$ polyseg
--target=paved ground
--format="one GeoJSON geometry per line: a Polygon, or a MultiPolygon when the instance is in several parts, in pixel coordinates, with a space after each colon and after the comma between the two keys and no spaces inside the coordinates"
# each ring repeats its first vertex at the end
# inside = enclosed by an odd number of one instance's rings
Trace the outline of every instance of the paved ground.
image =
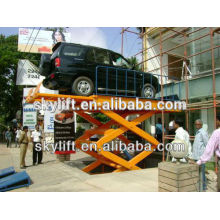
{"type": "MultiPolygon", "coordinates": [[[[90,175],[82,171],[81,168],[84,167],[83,161],[89,161],[93,159],[87,156],[87,154],[80,152],[71,156],[71,161],[63,163],[56,160],[56,156],[48,152],[44,152],[42,165],[32,166],[32,156],[31,147],[29,147],[26,158],[26,163],[27,167],[26,171],[30,176],[33,183],[28,187],[17,189],[12,191],[20,191],[24,192],[29,191],[36,191],[40,192],[45,191],[61,191],[84,192],[110,192],[114,191],[119,192],[123,191],[128,192],[136,191],[155,192],[158,188],[157,177],[158,179],[158,168],[153,168],[137,171],[129,171],[117,173],[113,173],[90,175]]],[[[20,171],[19,166],[19,148],[6,148],[5,145],[0,144],[0,169],[2,169],[11,166],[15,167],[16,171],[20,171]]]]}

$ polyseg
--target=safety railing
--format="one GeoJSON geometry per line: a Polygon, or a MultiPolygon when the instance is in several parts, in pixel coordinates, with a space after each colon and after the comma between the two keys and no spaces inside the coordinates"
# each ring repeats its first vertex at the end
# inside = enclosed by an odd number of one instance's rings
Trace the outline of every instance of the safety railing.
{"type": "MultiPolygon", "coordinates": [[[[121,68],[116,67],[102,66],[97,66],[95,74],[95,95],[102,95],[128,97],[136,97],[143,98],[156,99],[161,100],[161,84],[158,82],[161,81],[161,76],[157,74],[145,73],[140,71],[121,68]],[[155,89],[155,97],[148,97],[144,96],[144,88],[147,83],[149,85],[155,89]]],[[[170,77],[166,76],[163,76],[163,88],[162,86],[163,94],[163,100],[178,100],[180,96],[181,92],[181,82],[171,82],[170,77]]],[[[172,80],[178,80],[173,77],[172,80]]]]}

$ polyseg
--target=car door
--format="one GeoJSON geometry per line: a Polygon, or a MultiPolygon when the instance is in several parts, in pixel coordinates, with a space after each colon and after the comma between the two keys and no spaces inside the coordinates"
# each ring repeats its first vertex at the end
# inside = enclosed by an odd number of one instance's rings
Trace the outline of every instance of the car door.
{"type": "Polygon", "coordinates": [[[70,80],[77,74],[82,76],[85,71],[85,61],[86,47],[85,47],[78,45],[70,45],[66,44],[68,45],[64,45],[61,51],[61,71],[66,74],[67,83],[71,81],[70,80]]]}
{"type": "Polygon", "coordinates": [[[111,89],[109,81],[110,80],[109,75],[109,67],[111,67],[111,65],[109,53],[107,50],[99,48],[94,48],[95,58],[96,66],[95,75],[97,71],[97,75],[95,77],[95,88],[97,82],[97,90],[99,94],[110,94],[109,91],[109,89],[111,89]]]}
{"type": "Polygon", "coordinates": [[[95,80],[96,82],[95,78],[96,66],[97,66],[95,58],[95,53],[94,48],[88,48],[85,59],[85,63],[89,79],[90,77],[94,83],[94,87],[95,85],[95,80]]]}
{"type": "Polygon", "coordinates": [[[136,90],[136,81],[135,72],[130,69],[130,65],[126,59],[122,56],[119,54],[111,52],[111,56],[112,64],[115,69],[117,69],[117,76],[113,73],[112,80],[112,81],[116,81],[116,79],[117,79],[117,92],[118,94],[127,95],[134,95],[136,90]],[[117,78],[114,78],[114,77],[118,77],[117,78]]]}

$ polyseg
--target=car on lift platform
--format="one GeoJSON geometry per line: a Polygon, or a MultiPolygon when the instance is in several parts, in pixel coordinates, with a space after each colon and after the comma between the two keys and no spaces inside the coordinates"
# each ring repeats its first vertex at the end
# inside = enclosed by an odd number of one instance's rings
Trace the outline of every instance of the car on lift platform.
{"type": "Polygon", "coordinates": [[[135,71],[133,66],[121,55],[110,50],[96,47],[64,42],[59,42],[53,47],[52,51],[53,51],[52,55],[48,54],[42,54],[40,65],[40,74],[44,76],[43,86],[49,89],[59,90],[61,92],[65,91],[75,95],[86,96],[94,94],[99,94],[129,96],[134,96],[148,98],[155,98],[156,93],[160,91],[160,85],[158,81],[158,78],[150,73],[146,73],[141,71],[135,71]]]}

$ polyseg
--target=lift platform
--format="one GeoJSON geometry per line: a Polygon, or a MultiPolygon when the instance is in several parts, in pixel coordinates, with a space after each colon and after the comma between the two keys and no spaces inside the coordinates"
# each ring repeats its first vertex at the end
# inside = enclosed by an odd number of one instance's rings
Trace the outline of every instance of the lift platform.
{"type": "MultiPolygon", "coordinates": [[[[86,111],[76,108],[84,101],[88,102],[90,101],[94,101],[97,103],[103,104],[103,102],[111,102],[112,96],[97,95],[93,95],[88,97],[82,96],[67,95],[57,94],[47,94],[39,93],[40,84],[36,88],[31,90],[28,95],[26,102],[31,103],[37,101],[41,102],[42,98],[46,101],[56,101],[60,99],[64,100],[68,98],[75,100],[75,104],[76,110],[72,110],[89,122],[96,126],[94,129],[86,130],[82,136],[75,140],[75,147],[81,150],[83,143],[92,143],[96,145],[96,149],[92,149],[88,151],[82,151],[95,158],[96,160],[84,168],[83,171],[90,172],[99,166],[104,164],[114,168],[113,172],[117,172],[129,170],[137,170],[141,169],[137,164],[151,154],[159,143],[154,137],[145,131],[138,127],[138,125],[148,119],[152,116],[162,112],[158,108],[158,104],[159,100],[149,99],[139,99],[144,102],[149,101],[152,103],[152,110],[130,110],[127,108],[123,110],[104,110],[100,108],[97,110],[86,110],[86,111]],[[117,138],[127,145],[132,142],[124,135],[126,131],[130,131],[139,136],[152,145],[152,151],[143,151],[139,153],[126,161],[119,151],[115,150],[109,152],[103,149],[103,145],[112,141],[117,138]],[[93,117],[91,113],[97,113],[97,112],[101,113],[107,116],[111,120],[104,124],[93,117]],[[94,134],[101,135],[101,138],[96,141],[90,141],[90,139],[94,134]],[[136,115],[136,118],[130,121],[127,116],[131,115],[136,115]]],[[[137,98],[120,97],[122,101],[127,104],[131,101],[135,102],[137,98]]],[[[179,112],[179,110],[164,110],[164,113],[171,112],[179,112]]]]}

